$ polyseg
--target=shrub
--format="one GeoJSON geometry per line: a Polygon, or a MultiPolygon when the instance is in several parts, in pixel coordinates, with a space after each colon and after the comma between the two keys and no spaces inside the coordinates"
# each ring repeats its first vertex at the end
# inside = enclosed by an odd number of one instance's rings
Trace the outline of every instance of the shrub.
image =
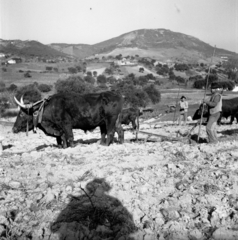
{"type": "Polygon", "coordinates": [[[46,71],[52,71],[53,67],[49,66],[46,66],[46,71]]]}
{"type": "Polygon", "coordinates": [[[185,71],[189,69],[189,66],[186,64],[182,63],[178,63],[174,65],[175,70],[178,71],[185,71]]]}
{"type": "Polygon", "coordinates": [[[24,101],[29,102],[27,103],[39,101],[41,98],[41,94],[39,90],[36,85],[32,84],[28,85],[27,85],[23,87],[19,88],[16,94],[17,99],[19,100],[22,97],[20,96],[24,96],[24,101]]]}
{"type": "Polygon", "coordinates": [[[103,75],[99,75],[97,78],[97,83],[99,83],[103,84],[104,82],[104,85],[107,81],[106,77],[103,75]]]}
{"type": "Polygon", "coordinates": [[[93,76],[96,77],[97,77],[97,71],[93,71],[93,76]]]}
{"type": "Polygon", "coordinates": [[[7,72],[7,68],[3,67],[2,70],[3,72],[7,72]]]}
{"type": "Polygon", "coordinates": [[[96,83],[95,82],[95,79],[91,76],[88,75],[84,77],[85,82],[92,84],[96,83]]]}
{"type": "Polygon", "coordinates": [[[180,76],[176,76],[175,79],[178,83],[180,83],[184,84],[186,82],[185,79],[180,76]]]}
{"type": "Polygon", "coordinates": [[[69,77],[68,79],[64,80],[58,80],[55,84],[55,88],[58,93],[73,93],[71,92],[83,94],[84,93],[88,93],[92,91],[93,90],[93,86],[90,84],[85,82],[82,78],[78,77],[69,77]]]}
{"type": "Polygon", "coordinates": [[[77,69],[73,67],[69,67],[68,70],[69,73],[73,74],[77,73],[77,69]]]}
{"type": "Polygon", "coordinates": [[[115,84],[117,81],[117,79],[115,77],[111,76],[107,78],[107,82],[111,84],[115,84]]]}
{"type": "Polygon", "coordinates": [[[125,96],[124,101],[126,106],[143,107],[145,107],[150,101],[150,100],[146,92],[142,89],[137,88],[132,82],[128,81],[118,81],[113,87],[112,85],[112,89],[115,89],[119,91],[125,96]]]}
{"type": "Polygon", "coordinates": [[[109,75],[113,74],[113,70],[110,68],[106,68],[105,71],[105,73],[109,75]]]}
{"type": "Polygon", "coordinates": [[[206,85],[206,81],[204,80],[198,80],[194,81],[193,87],[199,89],[205,88],[206,85]]]}
{"type": "Polygon", "coordinates": [[[17,87],[18,89],[17,85],[13,84],[12,84],[6,89],[10,92],[14,92],[17,91],[17,87]]]}
{"type": "Polygon", "coordinates": [[[141,86],[145,86],[148,82],[148,78],[145,76],[140,76],[137,80],[137,84],[141,86]]]}
{"type": "Polygon", "coordinates": [[[92,73],[93,72],[89,71],[87,72],[87,76],[88,76],[92,77],[92,73]]]}
{"type": "Polygon", "coordinates": [[[156,88],[154,84],[151,84],[146,86],[142,89],[147,93],[147,94],[153,104],[158,103],[159,103],[161,99],[161,95],[160,93],[156,88]]]}
{"type": "Polygon", "coordinates": [[[33,76],[31,76],[29,71],[25,73],[24,76],[26,78],[31,78],[33,76]]]}
{"type": "Polygon", "coordinates": [[[38,88],[41,92],[47,92],[51,91],[52,87],[51,85],[44,84],[40,84],[39,83],[38,88]]]}

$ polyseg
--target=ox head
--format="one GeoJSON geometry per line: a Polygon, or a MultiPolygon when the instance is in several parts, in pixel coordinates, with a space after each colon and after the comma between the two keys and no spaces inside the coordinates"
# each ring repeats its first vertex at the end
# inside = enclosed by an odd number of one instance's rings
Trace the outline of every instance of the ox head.
{"type": "Polygon", "coordinates": [[[36,109],[33,107],[41,101],[31,104],[24,104],[23,97],[21,97],[20,103],[14,96],[14,99],[17,104],[19,109],[20,109],[16,120],[12,129],[13,133],[24,132],[26,132],[27,128],[27,123],[28,125],[28,129],[29,131],[34,129],[33,120],[33,114],[36,109]]]}
{"type": "Polygon", "coordinates": [[[209,116],[209,112],[208,105],[206,104],[200,104],[199,108],[198,108],[194,114],[193,118],[191,119],[196,120],[201,119],[202,112],[203,110],[203,117],[207,117],[209,116]]]}

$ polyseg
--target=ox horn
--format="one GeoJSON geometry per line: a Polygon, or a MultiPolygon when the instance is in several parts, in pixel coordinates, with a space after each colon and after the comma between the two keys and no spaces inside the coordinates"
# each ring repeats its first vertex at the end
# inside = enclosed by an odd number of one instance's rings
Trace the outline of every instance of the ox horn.
{"type": "Polygon", "coordinates": [[[14,99],[18,106],[23,107],[21,108],[26,108],[25,104],[23,102],[22,96],[21,98],[21,102],[18,101],[14,95],[14,99]]]}
{"type": "Polygon", "coordinates": [[[22,94],[20,101],[21,104],[24,105],[23,96],[22,94]]]}

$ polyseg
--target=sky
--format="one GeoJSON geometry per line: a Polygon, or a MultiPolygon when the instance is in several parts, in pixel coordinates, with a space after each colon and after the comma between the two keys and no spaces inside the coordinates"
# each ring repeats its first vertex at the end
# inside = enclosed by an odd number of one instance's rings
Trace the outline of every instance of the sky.
{"type": "Polygon", "coordinates": [[[140,29],[157,29],[162,28],[177,32],[183,33],[197,38],[211,45],[238,53],[238,0],[0,0],[0,38],[5,39],[36,40],[44,44],[56,43],[93,44],[101,42],[118,36],[128,32],[140,29]]]}

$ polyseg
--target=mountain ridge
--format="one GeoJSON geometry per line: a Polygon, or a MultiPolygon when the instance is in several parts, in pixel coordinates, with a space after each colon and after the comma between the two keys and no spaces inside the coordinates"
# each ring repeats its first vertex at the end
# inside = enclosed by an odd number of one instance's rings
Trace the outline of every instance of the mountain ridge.
{"type": "MultiPolygon", "coordinates": [[[[139,55],[143,57],[147,56],[156,58],[157,59],[180,59],[188,61],[196,61],[200,59],[209,59],[213,55],[214,47],[193,36],[177,32],[162,28],[157,29],[140,29],[128,32],[107,40],[94,44],[83,44],[53,43],[45,45],[37,41],[5,40],[0,40],[0,50],[3,52],[9,50],[13,50],[19,54],[31,54],[32,51],[35,54],[50,56],[61,56],[82,59],[95,56],[104,56],[121,54],[123,55],[139,55]],[[8,41],[8,45],[1,44],[8,41]],[[5,49],[2,51],[1,48],[5,49]]],[[[223,55],[238,56],[238,54],[234,52],[216,47],[216,55],[218,56],[223,55]]]]}

